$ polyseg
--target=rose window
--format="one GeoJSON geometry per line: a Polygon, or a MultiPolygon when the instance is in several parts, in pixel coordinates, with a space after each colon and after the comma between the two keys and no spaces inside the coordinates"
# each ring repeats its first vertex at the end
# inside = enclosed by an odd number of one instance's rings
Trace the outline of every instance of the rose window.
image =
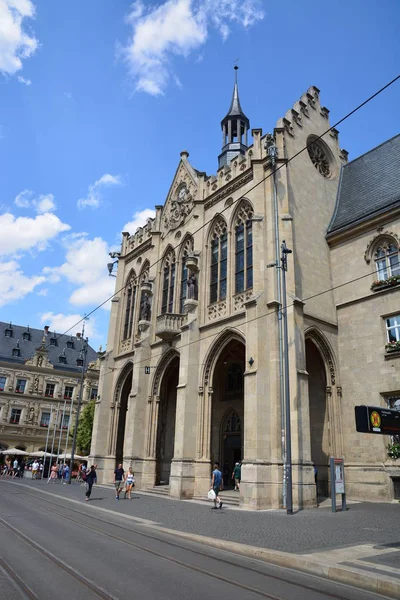
{"type": "Polygon", "coordinates": [[[308,147],[308,152],[311,160],[313,164],[318,171],[322,175],[326,178],[330,177],[332,173],[331,166],[331,162],[325,149],[317,142],[312,142],[308,147]]]}

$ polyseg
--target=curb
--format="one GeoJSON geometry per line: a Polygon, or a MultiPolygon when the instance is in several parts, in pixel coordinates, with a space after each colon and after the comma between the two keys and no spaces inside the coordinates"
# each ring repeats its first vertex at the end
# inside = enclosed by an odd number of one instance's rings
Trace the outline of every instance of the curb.
{"type": "Polygon", "coordinates": [[[400,598],[400,580],[396,581],[392,578],[376,577],[365,572],[338,565],[314,561],[289,553],[257,547],[230,541],[220,540],[161,527],[153,524],[151,528],[162,532],[229,552],[260,560],[271,564],[304,572],[335,582],[340,583],[397,600],[400,598]]]}

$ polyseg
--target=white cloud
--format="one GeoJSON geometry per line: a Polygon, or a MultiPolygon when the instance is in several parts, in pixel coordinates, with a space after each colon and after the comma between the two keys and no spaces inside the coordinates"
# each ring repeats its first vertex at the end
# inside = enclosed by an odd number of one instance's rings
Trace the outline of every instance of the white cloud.
{"type": "MultiPolygon", "coordinates": [[[[108,276],[107,265],[110,260],[109,254],[110,248],[102,238],[98,237],[91,240],[84,238],[75,240],[73,245],[67,247],[66,260],[60,267],[51,268],[46,267],[43,271],[49,281],[56,282],[63,278],[78,287],[72,293],[69,299],[70,303],[76,306],[93,306],[99,304],[114,293],[115,279],[108,276]]],[[[109,303],[102,308],[109,309],[109,303]]]]}
{"type": "MultiPolygon", "coordinates": [[[[27,58],[33,55],[38,46],[38,41],[31,32],[28,32],[24,27],[26,19],[33,19],[35,16],[35,6],[31,0],[0,0],[0,72],[6,75],[13,75],[23,67],[22,61],[27,58]]],[[[23,80],[24,83],[29,80],[23,80]]]]}
{"type": "Polygon", "coordinates": [[[120,185],[122,182],[120,176],[116,176],[109,174],[105,174],[93,184],[89,186],[88,194],[86,198],[79,199],[77,203],[78,208],[82,209],[88,206],[92,208],[97,208],[101,203],[101,188],[112,185],[120,185]]]}
{"type": "Polygon", "coordinates": [[[143,227],[147,222],[148,218],[155,218],[155,210],[153,209],[147,208],[143,210],[135,212],[133,216],[131,221],[125,224],[122,231],[126,231],[130,233],[130,234],[134,234],[139,227],[143,227]]]}
{"type": "Polygon", "coordinates": [[[34,249],[42,251],[46,248],[49,241],[54,238],[60,233],[69,230],[70,226],[61,222],[59,218],[53,214],[49,213],[38,215],[34,218],[22,217],[17,218],[10,213],[6,213],[0,216],[0,255],[11,255],[19,251],[25,251],[34,249]]]}
{"type": "Polygon", "coordinates": [[[17,76],[17,80],[21,83],[29,87],[31,85],[32,81],[21,76],[17,76]]]}
{"type": "Polygon", "coordinates": [[[128,44],[121,51],[136,85],[136,90],[155,95],[163,94],[171,73],[171,58],[175,56],[187,57],[206,43],[210,28],[215,27],[225,41],[230,33],[230,25],[235,23],[245,28],[249,28],[264,17],[262,9],[262,0],[168,0],[157,6],[146,7],[144,2],[137,0],[132,6],[131,12],[126,16],[126,22],[133,28],[128,44]]]}
{"type": "Polygon", "coordinates": [[[38,296],[42,296],[44,297],[48,295],[48,288],[44,288],[40,289],[37,293],[38,296]]]}
{"type": "Polygon", "coordinates": [[[0,307],[5,305],[13,301],[22,299],[28,294],[33,291],[35,287],[46,281],[44,276],[25,276],[21,268],[17,261],[14,260],[6,262],[0,262],[0,287],[1,291],[0,298],[0,307]]]}
{"type": "MultiPolygon", "coordinates": [[[[39,315],[43,325],[48,325],[51,331],[55,331],[62,334],[67,331],[69,334],[74,335],[82,330],[82,322],[80,322],[83,316],[78,314],[66,314],[60,313],[56,314],[52,312],[47,312],[39,315]]],[[[93,316],[85,322],[85,337],[93,338],[99,337],[95,328],[96,320],[93,316]]]]}
{"type": "Polygon", "coordinates": [[[20,208],[25,208],[34,207],[38,214],[42,214],[54,211],[56,209],[56,205],[54,201],[54,197],[52,194],[40,195],[35,197],[33,191],[25,189],[17,195],[13,203],[20,208]]]}

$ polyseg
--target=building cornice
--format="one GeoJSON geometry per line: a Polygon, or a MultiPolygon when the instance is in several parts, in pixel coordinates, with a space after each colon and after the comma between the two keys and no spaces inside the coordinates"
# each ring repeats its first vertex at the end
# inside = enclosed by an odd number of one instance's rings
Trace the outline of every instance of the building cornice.
{"type": "Polygon", "coordinates": [[[390,221],[400,216],[400,203],[398,206],[389,210],[386,208],[372,216],[367,216],[362,220],[339,229],[339,230],[326,234],[326,239],[330,247],[332,247],[346,241],[353,239],[353,238],[382,225],[386,225],[390,221]]]}

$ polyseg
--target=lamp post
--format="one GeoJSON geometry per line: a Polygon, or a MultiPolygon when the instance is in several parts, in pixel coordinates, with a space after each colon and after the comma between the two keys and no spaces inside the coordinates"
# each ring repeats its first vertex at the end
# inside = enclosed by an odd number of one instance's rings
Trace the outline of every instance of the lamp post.
{"type": "Polygon", "coordinates": [[[85,368],[86,364],[87,352],[88,339],[84,337],[85,323],[85,319],[84,319],[82,328],[82,332],[81,336],[83,341],[83,347],[81,351],[80,356],[82,360],[82,368],[80,382],[80,387],[77,407],[73,437],[71,453],[70,467],[68,479],[68,483],[71,484],[72,476],[73,463],[75,454],[77,433],[80,411],[82,402],[85,368]]]}
{"type": "Polygon", "coordinates": [[[293,514],[292,479],[291,435],[290,406],[290,393],[289,370],[289,352],[288,337],[287,314],[286,278],[287,266],[287,255],[293,252],[287,248],[285,240],[283,240],[281,246],[281,259],[282,281],[282,294],[283,308],[282,312],[283,320],[283,331],[285,347],[284,352],[285,378],[285,416],[286,468],[286,504],[287,514],[293,514]]]}

